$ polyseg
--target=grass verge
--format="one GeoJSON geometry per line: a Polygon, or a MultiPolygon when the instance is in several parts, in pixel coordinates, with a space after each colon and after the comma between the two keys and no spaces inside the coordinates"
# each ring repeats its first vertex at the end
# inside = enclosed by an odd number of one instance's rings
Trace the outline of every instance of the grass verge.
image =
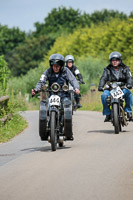
{"type": "Polygon", "coordinates": [[[102,108],[101,95],[103,93],[101,93],[96,90],[97,91],[93,92],[89,91],[87,94],[82,96],[81,100],[82,108],[79,110],[84,110],[97,111],[102,112],[102,108]]]}
{"type": "Polygon", "coordinates": [[[3,143],[8,141],[13,138],[13,137],[17,135],[24,130],[27,126],[28,125],[25,119],[18,114],[13,114],[12,119],[6,122],[6,123],[4,126],[1,122],[0,127],[0,143],[3,143]]]}

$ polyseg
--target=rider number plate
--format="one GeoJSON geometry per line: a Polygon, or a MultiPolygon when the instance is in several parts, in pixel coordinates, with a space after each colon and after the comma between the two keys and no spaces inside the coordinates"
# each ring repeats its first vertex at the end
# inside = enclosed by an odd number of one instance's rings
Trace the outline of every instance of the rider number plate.
{"type": "Polygon", "coordinates": [[[49,104],[52,105],[59,106],[60,104],[60,97],[57,95],[51,95],[49,99],[49,104]]]}
{"type": "Polygon", "coordinates": [[[112,97],[117,99],[123,96],[124,94],[120,87],[116,87],[118,88],[111,90],[111,93],[112,97]]]}

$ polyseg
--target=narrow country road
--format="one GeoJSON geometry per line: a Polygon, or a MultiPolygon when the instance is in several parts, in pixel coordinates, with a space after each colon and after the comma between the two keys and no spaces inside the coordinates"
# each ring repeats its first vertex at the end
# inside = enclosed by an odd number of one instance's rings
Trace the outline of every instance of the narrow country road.
{"type": "Polygon", "coordinates": [[[104,123],[104,118],[101,113],[97,112],[81,111],[75,111],[73,118],[73,123],[74,141],[69,141],[65,142],[65,146],[63,148],[59,148],[54,152],[51,151],[50,143],[41,141],[38,134],[38,111],[28,111],[21,114],[29,121],[29,126],[19,135],[7,143],[0,144],[0,199],[3,200],[60,200],[133,200],[133,123],[129,123],[120,134],[114,134],[112,123],[104,123]]]}

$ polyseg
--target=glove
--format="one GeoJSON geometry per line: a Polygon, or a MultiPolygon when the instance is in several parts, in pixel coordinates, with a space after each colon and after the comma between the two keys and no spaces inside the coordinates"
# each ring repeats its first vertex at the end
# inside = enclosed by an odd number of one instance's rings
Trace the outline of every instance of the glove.
{"type": "Polygon", "coordinates": [[[105,90],[101,87],[98,87],[98,91],[103,91],[105,90]]]}
{"type": "Polygon", "coordinates": [[[37,92],[37,90],[36,89],[32,89],[32,98],[37,92]]]}
{"type": "Polygon", "coordinates": [[[128,84],[127,87],[128,89],[132,89],[132,85],[128,84]]]}
{"type": "Polygon", "coordinates": [[[81,84],[85,84],[85,83],[81,78],[80,82],[81,84]]]}

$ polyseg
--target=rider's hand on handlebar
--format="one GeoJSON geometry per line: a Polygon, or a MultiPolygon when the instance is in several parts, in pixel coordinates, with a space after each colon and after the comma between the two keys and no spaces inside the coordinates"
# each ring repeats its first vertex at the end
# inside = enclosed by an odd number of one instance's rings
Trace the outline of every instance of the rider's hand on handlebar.
{"type": "Polygon", "coordinates": [[[78,82],[81,84],[85,84],[85,83],[82,79],[78,82]]]}
{"type": "Polygon", "coordinates": [[[37,90],[36,89],[32,89],[32,96],[34,96],[37,92],[37,90]]]}
{"type": "Polygon", "coordinates": [[[98,87],[98,91],[104,91],[104,88],[100,87],[98,87]]]}
{"type": "Polygon", "coordinates": [[[80,94],[80,90],[76,88],[75,90],[76,94],[80,94]]]}
{"type": "Polygon", "coordinates": [[[128,83],[127,87],[128,89],[132,89],[132,85],[129,85],[128,83]]]}

